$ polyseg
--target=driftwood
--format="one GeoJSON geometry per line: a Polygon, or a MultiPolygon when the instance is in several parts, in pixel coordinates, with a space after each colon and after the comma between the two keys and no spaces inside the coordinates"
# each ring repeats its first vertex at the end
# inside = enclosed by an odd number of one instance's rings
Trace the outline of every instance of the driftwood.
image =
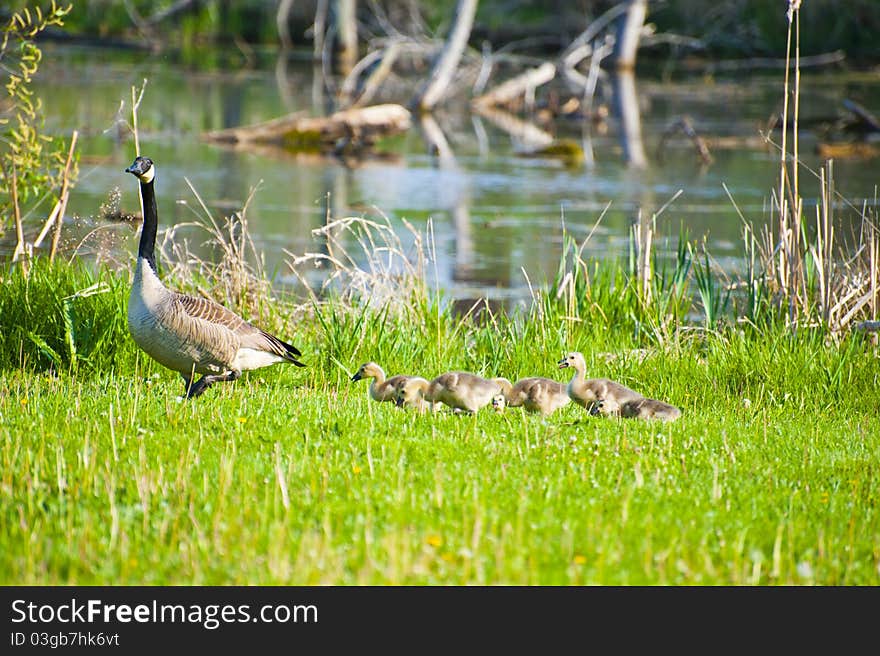
{"type": "Polygon", "coordinates": [[[479,96],[472,101],[473,106],[511,106],[516,99],[524,95],[533,94],[536,88],[550,82],[559,74],[571,90],[591,100],[598,77],[602,72],[599,67],[603,59],[613,54],[618,68],[632,69],[640,38],[646,30],[644,23],[647,7],[646,0],[626,0],[610,8],[595,20],[565,48],[555,62],[546,62],[530,69],[502,83],[493,89],[479,96]],[[620,25],[616,32],[607,34],[601,44],[594,46],[594,41],[601,32],[609,27],[616,20],[620,25]],[[578,65],[587,58],[591,59],[589,77],[577,70],[578,65]]]}
{"type": "Polygon", "coordinates": [[[442,52],[438,58],[427,81],[416,93],[411,102],[411,106],[421,111],[430,111],[440,102],[453,78],[470,36],[479,0],[458,0],[454,23],[442,52]]]}
{"type": "Polygon", "coordinates": [[[869,159],[880,155],[880,148],[869,143],[845,141],[846,142],[826,143],[821,142],[816,145],[816,152],[823,160],[834,159],[869,159]]]}
{"type": "Polygon", "coordinates": [[[407,109],[397,104],[383,104],[359,108],[353,108],[337,112],[327,117],[310,117],[296,113],[248,126],[236,127],[208,132],[202,136],[206,141],[224,144],[269,144],[283,147],[295,151],[318,152],[329,152],[370,147],[380,138],[407,131],[411,124],[411,115],[407,109]]]}
{"type": "Polygon", "coordinates": [[[472,100],[472,104],[476,107],[488,107],[507,104],[522,95],[552,80],[556,75],[556,66],[552,63],[546,62],[541,65],[512,78],[499,85],[489,92],[477,97],[472,100]]]}
{"type": "Polygon", "coordinates": [[[842,50],[810,56],[801,56],[797,62],[793,59],[755,57],[736,60],[728,60],[716,61],[700,66],[711,71],[735,71],[739,70],[792,68],[797,65],[799,68],[830,65],[845,61],[846,55],[842,50]]]}

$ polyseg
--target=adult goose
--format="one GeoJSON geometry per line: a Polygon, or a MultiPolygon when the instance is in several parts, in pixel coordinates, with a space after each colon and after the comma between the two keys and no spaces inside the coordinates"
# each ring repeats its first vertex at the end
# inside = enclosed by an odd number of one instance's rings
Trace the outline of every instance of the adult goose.
{"type": "Polygon", "coordinates": [[[494,396],[501,393],[501,387],[497,380],[490,380],[469,372],[455,371],[442,374],[429,381],[423,378],[416,378],[404,384],[398,394],[398,404],[411,403],[420,398],[425,400],[435,411],[440,403],[447,405],[454,411],[472,413],[491,403],[494,396]]]}
{"type": "Polygon", "coordinates": [[[368,378],[374,379],[369,386],[369,394],[372,399],[378,402],[395,402],[397,389],[400,384],[413,377],[401,374],[386,379],[385,371],[376,362],[370,361],[361,365],[357,371],[351,378],[352,383],[368,378]]]}
{"type": "Polygon", "coordinates": [[[502,387],[502,394],[493,398],[492,403],[496,410],[501,411],[505,406],[520,407],[529,412],[538,413],[546,416],[567,405],[571,400],[568,394],[566,384],[549,378],[541,377],[528,377],[517,380],[513,385],[506,378],[493,378],[502,387]]]}
{"type": "Polygon", "coordinates": [[[627,402],[643,399],[643,395],[615,381],[605,378],[586,378],[586,364],[583,355],[579,352],[569,352],[565,357],[558,361],[559,368],[573,367],[575,372],[567,386],[567,393],[571,400],[588,410],[592,414],[597,414],[597,404],[601,401],[607,401],[622,405],[627,402]]]}
{"type": "Polygon", "coordinates": [[[297,359],[302,354],[296,347],[254,326],[223,306],[209,299],[190,296],[166,289],[159,277],[155,257],[158,216],[155,188],[156,167],[150,158],[138,156],[125,172],[133,174],[139,181],[144,216],[135,271],[128,306],[128,326],[133,339],[144,352],[164,366],[181,374],[185,383],[185,398],[195,398],[216,382],[235,381],[245,371],[285,362],[301,367],[306,366],[297,359]],[[194,382],[196,373],[202,376],[194,382]]]}

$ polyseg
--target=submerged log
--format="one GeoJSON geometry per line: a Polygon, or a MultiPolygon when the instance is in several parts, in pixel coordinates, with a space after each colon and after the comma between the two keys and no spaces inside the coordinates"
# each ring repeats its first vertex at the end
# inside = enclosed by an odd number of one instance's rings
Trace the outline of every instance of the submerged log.
{"type": "Polygon", "coordinates": [[[207,132],[202,136],[205,140],[216,143],[245,145],[250,144],[268,144],[282,147],[292,151],[315,152],[336,152],[343,150],[370,148],[380,138],[407,131],[411,125],[411,115],[407,109],[398,104],[383,104],[343,110],[326,117],[310,117],[296,113],[248,126],[235,127],[207,132]]]}
{"type": "Polygon", "coordinates": [[[880,155],[880,148],[869,143],[859,142],[821,142],[816,144],[816,152],[823,160],[834,159],[871,159],[880,155]]]}

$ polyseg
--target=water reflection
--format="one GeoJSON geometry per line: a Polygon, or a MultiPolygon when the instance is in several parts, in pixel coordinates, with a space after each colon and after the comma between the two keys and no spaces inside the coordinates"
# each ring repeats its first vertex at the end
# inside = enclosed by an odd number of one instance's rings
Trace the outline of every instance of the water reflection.
{"type": "MultiPolygon", "coordinates": [[[[453,298],[528,299],[528,281],[539,287],[555,275],[565,232],[584,240],[600,215],[605,214],[584,251],[584,257],[625,257],[632,226],[659,213],[653,247],[660,257],[673,255],[680,228],[686,226],[693,240],[706,236],[714,258],[733,268],[741,260],[740,213],[759,227],[770,220],[769,200],[778,175],[778,153],[755,138],[778,102],[781,83],[776,77],[659,82],[645,77],[619,76],[609,79],[613,113],[607,131],[594,129],[587,104],[577,118],[539,124],[524,116],[470,112],[467,108],[449,107],[382,146],[388,157],[354,161],[286,153],[278,149],[234,150],[201,142],[204,130],[250,124],[294,112],[328,114],[334,96],[310,59],[280,58],[265,70],[233,75],[193,73],[164,60],[131,64],[123,54],[75,49],[59,52],[47,47],[36,93],[44,98],[47,129],[61,135],[80,129],[81,175],[69,201],[66,227],[74,244],[100,223],[99,209],[114,188],[119,188],[123,212],[137,208],[137,190],[120,172],[131,160],[133,146],[119,119],[119,104],[131,98],[131,87],[150,79],[139,114],[142,149],[159,163],[160,213],[164,221],[193,220],[194,197],[188,179],[209,207],[226,216],[241,206],[256,187],[247,215],[257,247],[265,253],[267,271],[285,277],[285,251],[300,253],[328,246],[314,243],[313,230],[326,224],[328,201],[332,218],[380,213],[401,227],[403,219],[424,232],[430,220],[436,243],[438,285],[453,298]],[[687,137],[665,141],[662,162],[651,156],[671,122],[687,114],[702,135],[732,138],[730,146],[715,149],[710,167],[700,165],[687,137]],[[574,168],[552,158],[520,157],[520,151],[559,138],[573,138],[583,145],[587,163],[574,168]],[[659,211],[681,189],[681,195],[666,209],[659,211]]],[[[802,94],[824,104],[823,113],[858,86],[861,103],[874,110],[880,105],[880,83],[848,82],[844,75],[802,74],[802,94]]],[[[862,161],[835,161],[838,191],[856,208],[873,203],[877,169],[862,161]]],[[[801,184],[807,208],[815,205],[819,184],[806,173],[801,184]]],[[[802,137],[804,162],[816,171],[821,163],[806,131],[802,137]]],[[[117,245],[123,255],[134,253],[134,234],[119,230],[117,245]]],[[[858,213],[850,206],[842,206],[838,215],[844,223],[858,213]]]]}

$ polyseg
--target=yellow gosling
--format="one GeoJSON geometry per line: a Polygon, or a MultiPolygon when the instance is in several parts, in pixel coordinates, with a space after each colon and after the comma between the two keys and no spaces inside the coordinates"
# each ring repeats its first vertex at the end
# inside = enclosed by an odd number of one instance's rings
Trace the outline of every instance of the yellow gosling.
{"type": "Polygon", "coordinates": [[[378,402],[395,402],[396,398],[396,386],[404,382],[412,376],[396,375],[386,379],[386,375],[381,366],[374,362],[370,361],[361,365],[356,373],[352,376],[351,381],[354,382],[367,378],[372,378],[373,380],[369,387],[369,394],[372,399],[378,402]]]}
{"type": "Polygon", "coordinates": [[[427,410],[435,411],[435,405],[432,401],[428,401],[425,396],[429,386],[429,381],[421,377],[415,376],[409,376],[402,380],[398,381],[395,385],[394,398],[396,406],[400,408],[409,407],[413,407],[421,413],[423,413],[427,410]]]}
{"type": "Polygon", "coordinates": [[[481,408],[491,403],[494,396],[502,392],[501,387],[497,382],[468,372],[455,371],[442,374],[431,380],[424,394],[425,399],[433,404],[442,403],[454,410],[471,413],[475,413],[481,408]]]}
{"type": "Polygon", "coordinates": [[[571,400],[568,394],[566,384],[555,380],[543,377],[528,377],[517,380],[515,384],[511,384],[507,379],[501,378],[492,379],[501,386],[503,394],[503,404],[493,399],[493,407],[496,407],[496,411],[503,411],[505,406],[520,407],[529,412],[538,413],[546,416],[567,405],[571,400]]]}
{"type": "Polygon", "coordinates": [[[596,414],[619,417],[649,420],[674,421],[681,416],[681,411],[678,407],[656,399],[644,397],[646,398],[627,401],[622,404],[610,399],[603,399],[595,405],[596,414]]]}
{"type": "Polygon", "coordinates": [[[573,367],[575,372],[567,386],[567,393],[571,400],[595,415],[595,405],[600,401],[608,401],[621,405],[627,402],[643,399],[643,395],[615,381],[605,378],[586,379],[586,364],[583,355],[579,352],[571,352],[558,362],[559,368],[573,367]]]}

